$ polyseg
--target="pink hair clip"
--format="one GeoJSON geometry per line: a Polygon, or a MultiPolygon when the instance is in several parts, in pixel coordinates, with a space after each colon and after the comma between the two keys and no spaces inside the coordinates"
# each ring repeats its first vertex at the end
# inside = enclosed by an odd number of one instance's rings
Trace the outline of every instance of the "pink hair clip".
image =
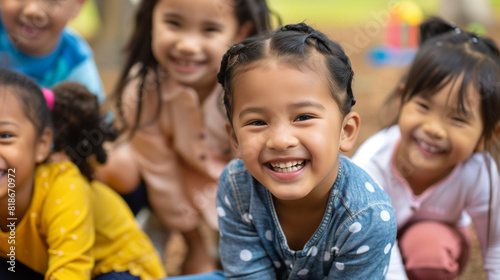
{"type": "Polygon", "coordinates": [[[51,112],[54,106],[54,94],[52,90],[45,88],[41,88],[43,94],[46,100],[49,109],[51,112]]]}

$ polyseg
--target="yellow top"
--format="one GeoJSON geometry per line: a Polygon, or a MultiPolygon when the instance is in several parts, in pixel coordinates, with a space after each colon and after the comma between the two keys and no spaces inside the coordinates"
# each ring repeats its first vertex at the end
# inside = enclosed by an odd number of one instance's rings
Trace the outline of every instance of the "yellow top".
{"type": "Polygon", "coordinates": [[[21,221],[16,221],[15,236],[15,244],[8,244],[10,232],[0,231],[0,255],[8,260],[12,245],[15,246],[15,259],[39,273],[45,275],[45,279],[89,279],[94,276],[112,271],[127,271],[144,279],[157,279],[165,276],[162,264],[150,241],[135,222],[132,214],[123,200],[105,186],[97,182],[92,182],[92,188],[76,167],[71,161],[62,163],[44,164],[37,167],[32,198],[25,215],[21,221]]]}
{"type": "Polygon", "coordinates": [[[166,276],[164,270],[162,263],[149,238],[142,230],[135,220],[133,214],[124,200],[113,190],[107,186],[95,180],[91,182],[91,191],[93,198],[95,226],[96,230],[96,239],[93,251],[96,261],[95,267],[93,273],[94,276],[113,271],[129,271],[132,275],[139,276],[142,280],[162,278],[166,276]]]}

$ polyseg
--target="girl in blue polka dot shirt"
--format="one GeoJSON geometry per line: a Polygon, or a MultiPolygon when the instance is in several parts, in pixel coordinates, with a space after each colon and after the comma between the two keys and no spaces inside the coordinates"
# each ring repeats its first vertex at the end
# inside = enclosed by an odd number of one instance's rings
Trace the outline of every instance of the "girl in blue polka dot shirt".
{"type": "Polygon", "coordinates": [[[388,196],[365,172],[340,153],[349,151],[356,143],[361,117],[350,109],[355,103],[351,86],[353,73],[349,59],[339,45],[304,23],[286,26],[269,35],[249,38],[230,48],[224,57],[218,78],[225,91],[224,100],[229,121],[227,128],[236,158],[227,165],[220,179],[217,197],[217,208],[219,217],[221,261],[227,279],[384,279],[396,233],[395,215],[388,196]]]}

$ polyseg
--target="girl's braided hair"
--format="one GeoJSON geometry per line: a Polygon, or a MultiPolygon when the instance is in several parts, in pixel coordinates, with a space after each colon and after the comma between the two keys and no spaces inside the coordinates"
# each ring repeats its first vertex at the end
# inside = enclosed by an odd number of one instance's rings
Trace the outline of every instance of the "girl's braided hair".
{"type": "Polygon", "coordinates": [[[238,74],[252,68],[254,62],[270,58],[275,58],[280,61],[294,65],[299,65],[305,63],[310,63],[310,59],[316,51],[325,58],[328,75],[328,79],[332,96],[337,103],[343,115],[349,113],[355,101],[352,89],[352,82],[354,73],[349,59],[342,48],[339,44],[331,40],[323,33],[314,29],[305,23],[287,25],[278,29],[271,34],[252,37],[244,40],[239,43],[232,46],[224,55],[221,63],[221,67],[218,77],[219,83],[223,86],[224,92],[224,102],[230,123],[232,119],[233,87],[233,81],[238,74]]]}

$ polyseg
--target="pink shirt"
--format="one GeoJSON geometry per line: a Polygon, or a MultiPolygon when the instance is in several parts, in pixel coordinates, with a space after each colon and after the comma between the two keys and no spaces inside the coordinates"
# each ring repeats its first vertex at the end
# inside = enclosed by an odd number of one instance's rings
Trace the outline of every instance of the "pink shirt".
{"type": "Polygon", "coordinates": [[[353,161],[368,172],[390,195],[395,212],[398,229],[410,221],[431,220],[458,226],[469,226],[472,219],[482,250],[484,261],[484,267],[488,274],[488,279],[500,279],[500,192],[500,176],[495,162],[488,153],[475,153],[465,161],[457,165],[448,177],[437,183],[419,195],[414,195],[407,183],[397,171],[393,159],[396,148],[400,140],[400,131],[398,126],[393,126],[376,134],[370,138],[358,149],[353,157],[353,161]],[[490,239],[487,243],[488,214],[490,194],[490,187],[494,190],[491,213],[490,239]]]}
{"type": "MultiPolygon", "coordinates": [[[[151,70],[144,84],[140,128],[136,130],[132,140],[123,142],[127,147],[121,150],[131,152],[137,164],[148,191],[148,197],[153,208],[165,225],[172,229],[187,230],[196,227],[203,217],[212,227],[217,228],[217,213],[215,209],[215,200],[218,178],[223,169],[232,157],[225,125],[227,119],[222,101],[222,89],[219,84],[201,104],[196,92],[192,89],[176,83],[167,77],[162,78],[160,85],[161,98],[158,98],[154,74],[151,70]]],[[[124,88],[122,109],[127,122],[132,127],[137,112],[139,79],[135,78],[124,88]]]]}

